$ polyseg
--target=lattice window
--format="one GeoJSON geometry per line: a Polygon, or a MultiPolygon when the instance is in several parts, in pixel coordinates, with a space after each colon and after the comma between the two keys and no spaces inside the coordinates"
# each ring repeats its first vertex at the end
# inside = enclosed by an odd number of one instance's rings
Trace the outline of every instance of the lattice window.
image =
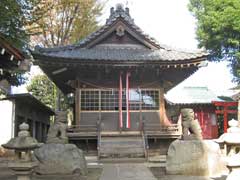
{"type": "Polygon", "coordinates": [[[81,110],[94,111],[99,110],[99,91],[95,90],[82,90],[81,93],[81,110]]]}
{"type": "Polygon", "coordinates": [[[118,90],[102,90],[101,93],[101,110],[105,111],[106,110],[110,110],[115,111],[113,110],[118,110],[119,102],[119,94],[118,90]]]}
{"type": "Polygon", "coordinates": [[[130,109],[133,110],[140,110],[141,107],[142,109],[143,110],[158,110],[159,108],[159,92],[158,90],[136,89],[131,89],[130,92],[130,102],[129,100],[130,105],[130,109]]]}
{"type": "MultiPolygon", "coordinates": [[[[118,89],[113,89],[111,90],[81,90],[81,110],[86,111],[95,111],[99,110],[104,111],[118,111],[119,109],[119,93],[118,89]],[[101,107],[98,106],[100,105],[101,107]]],[[[142,107],[142,110],[158,110],[159,108],[159,92],[158,90],[138,89],[131,89],[130,91],[130,95],[129,100],[130,110],[140,110],[142,107]]],[[[126,92],[127,91],[123,90],[122,95],[122,110],[126,110],[126,92]]]]}
{"type": "Polygon", "coordinates": [[[130,110],[140,110],[141,102],[141,92],[140,90],[132,89],[130,91],[130,95],[129,100],[130,110]]]}
{"type": "Polygon", "coordinates": [[[159,108],[159,91],[157,90],[141,90],[142,100],[142,109],[145,110],[158,110],[159,108]]]}

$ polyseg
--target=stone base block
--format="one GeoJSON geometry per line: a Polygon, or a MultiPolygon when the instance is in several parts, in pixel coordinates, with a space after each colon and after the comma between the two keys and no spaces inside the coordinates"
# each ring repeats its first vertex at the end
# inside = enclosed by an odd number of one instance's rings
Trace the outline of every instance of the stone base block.
{"type": "Polygon", "coordinates": [[[220,150],[219,145],[213,141],[191,140],[175,140],[169,147],[167,156],[166,169],[167,174],[176,175],[181,175],[204,176],[210,176],[212,177],[221,176],[222,170],[226,168],[224,164],[221,159],[220,150]]]}
{"type": "Polygon", "coordinates": [[[36,158],[39,162],[39,166],[35,170],[37,174],[49,175],[72,174],[79,174],[85,176],[87,175],[87,167],[85,158],[83,154],[82,150],[78,149],[75,145],[71,144],[46,144],[37,149],[33,152],[36,158]]]}

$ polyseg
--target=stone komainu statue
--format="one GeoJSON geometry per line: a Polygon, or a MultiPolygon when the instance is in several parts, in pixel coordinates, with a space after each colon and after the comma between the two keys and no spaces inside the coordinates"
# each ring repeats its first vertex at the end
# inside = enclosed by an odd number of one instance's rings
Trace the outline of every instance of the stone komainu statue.
{"type": "Polygon", "coordinates": [[[68,138],[66,133],[67,131],[67,112],[65,111],[57,111],[56,114],[56,118],[54,124],[51,125],[49,130],[48,133],[47,138],[47,142],[45,143],[57,143],[64,144],[68,143],[68,138]]]}
{"type": "Polygon", "coordinates": [[[199,123],[197,119],[194,119],[194,113],[193,109],[187,108],[183,108],[185,109],[181,109],[182,120],[183,136],[182,135],[183,140],[201,140],[202,138],[202,131],[199,123]],[[190,131],[190,135],[189,133],[190,131]]]}

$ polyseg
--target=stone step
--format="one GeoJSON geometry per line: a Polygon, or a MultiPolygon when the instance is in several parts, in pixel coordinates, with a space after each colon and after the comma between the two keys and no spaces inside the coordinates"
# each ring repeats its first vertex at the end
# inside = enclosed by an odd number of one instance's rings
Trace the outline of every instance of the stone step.
{"type": "Polygon", "coordinates": [[[133,147],[129,148],[118,148],[120,147],[116,148],[114,147],[111,149],[103,147],[104,148],[100,148],[100,153],[109,154],[122,154],[137,153],[144,153],[143,146],[142,148],[138,148],[134,147],[133,149],[133,147]]]}
{"type": "Polygon", "coordinates": [[[108,141],[109,140],[121,140],[126,141],[127,140],[131,141],[136,140],[142,140],[142,136],[134,136],[136,137],[130,136],[116,137],[112,136],[114,137],[110,137],[106,136],[108,137],[102,137],[102,140],[108,141]]]}
{"type": "Polygon", "coordinates": [[[114,146],[117,147],[125,147],[123,146],[130,147],[141,147],[143,146],[143,142],[138,142],[124,141],[126,142],[122,141],[116,142],[116,141],[114,142],[101,142],[101,146],[110,147],[114,146]]]}
{"type": "Polygon", "coordinates": [[[114,158],[102,158],[99,160],[101,164],[102,163],[141,163],[146,162],[146,159],[142,157],[136,158],[138,157],[133,158],[135,157],[131,158],[125,158],[127,157],[123,158],[125,157],[121,158],[117,158],[118,157],[114,158]]]}
{"type": "Polygon", "coordinates": [[[134,136],[136,137],[129,136],[119,137],[115,136],[117,137],[103,137],[101,138],[100,147],[99,153],[100,157],[119,158],[129,158],[144,157],[145,153],[144,145],[143,140],[141,136],[134,136]]]}
{"type": "Polygon", "coordinates": [[[110,139],[106,139],[102,138],[101,141],[101,143],[107,142],[105,143],[112,142],[112,143],[119,142],[126,142],[137,143],[137,142],[141,143],[142,141],[142,139],[126,139],[120,138],[122,139],[116,139],[112,138],[110,139]]]}

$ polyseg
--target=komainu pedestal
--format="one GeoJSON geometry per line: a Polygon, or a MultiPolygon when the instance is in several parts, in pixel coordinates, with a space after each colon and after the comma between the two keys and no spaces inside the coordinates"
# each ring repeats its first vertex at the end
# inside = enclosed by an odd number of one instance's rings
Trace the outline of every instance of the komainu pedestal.
{"type": "Polygon", "coordinates": [[[68,138],[66,134],[67,126],[66,122],[67,116],[66,112],[57,112],[56,122],[50,127],[47,138],[47,143],[42,146],[38,150],[34,151],[34,155],[39,162],[39,165],[36,171],[37,174],[46,175],[69,175],[78,174],[83,176],[87,176],[87,167],[85,158],[82,150],[78,148],[73,144],[68,144],[68,138]]]}
{"type": "Polygon", "coordinates": [[[189,141],[179,140],[175,140],[170,146],[168,150],[166,168],[167,174],[181,175],[204,176],[221,176],[222,171],[224,167],[223,163],[220,156],[220,149],[218,144],[214,142],[210,141],[188,140],[189,141]]]}
{"type": "Polygon", "coordinates": [[[45,144],[40,148],[35,151],[35,154],[36,158],[40,161],[39,166],[36,170],[37,175],[38,174],[45,175],[53,175],[60,174],[64,175],[79,174],[85,176],[87,175],[87,170],[86,161],[84,156],[82,150],[78,149],[74,144],[45,144]]]}
{"type": "Polygon", "coordinates": [[[194,114],[193,110],[189,108],[181,109],[183,133],[182,138],[183,139],[174,141],[169,147],[168,151],[167,158],[166,168],[167,174],[181,175],[204,176],[220,176],[224,167],[224,165],[221,160],[220,149],[218,144],[212,141],[203,141],[202,138],[201,129],[197,119],[194,119],[194,114]]]}

